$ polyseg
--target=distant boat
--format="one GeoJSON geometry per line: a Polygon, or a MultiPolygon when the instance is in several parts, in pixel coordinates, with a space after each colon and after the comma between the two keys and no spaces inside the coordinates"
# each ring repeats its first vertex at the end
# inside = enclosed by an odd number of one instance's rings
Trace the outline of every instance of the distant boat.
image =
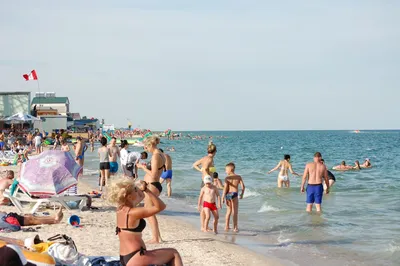
{"type": "Polygon", "coordinates": [[[360,133],[360,130],[355,130],[352,132],[356,133],[360,133]]]}

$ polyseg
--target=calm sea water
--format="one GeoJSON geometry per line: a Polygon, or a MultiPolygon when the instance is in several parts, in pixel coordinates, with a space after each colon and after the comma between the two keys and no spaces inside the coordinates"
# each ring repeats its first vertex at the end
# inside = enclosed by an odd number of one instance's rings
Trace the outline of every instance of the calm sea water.
{"type": "MultiPolygon", "coordinates": [[[[247,131],[243,132],[194,132],[190,135],[202,135],[213,136],[218,152],[214,160],[221,179],[224,178],[224,165],[231,161],[235,162],[238,174],[243,176],[246,186],[245,198],[240,201],[239,224],[241,231],[238,235],[228,234],[220,234],[223,239],[243,244],[261,253],[287,260],[288,264],[307,265],[322,263],[329,265],[400,265],[400,157],[400,131],[365,131],[358,134],[347,131],[247,131]],[[334,172],[337,181],[329,195],[323,197],[323,215],[305,213],[305,195],[300,193],[301,178],[291,176],[291,189],[276,189],[277,171],[267,176],[266,172],[274,167],[285,153],[291,155],[294,170],[301,174],[306,162],[312,161],[314,151],[320,151],[329,167],[339,164],[343,159],[350,165],[357,159],[361,162],[366,158],[370,158],[374,168],[358,171],[334,172]]],[[[183,216],[194,221],[199,220],[195,208],[200,187],[201,175],[191,168],[192,163],[206,154],[208,140],[194,140],[186,138],[178,140],[162,140],[161,148],[175,146],[176,152],[169,153],[173,160],[173,198],[167,200],[169,210],[166,214],[183,216]]],[[[86,160],[86,173],[97,173],[98,161],[94,153],[89,153],[86,160]]],[[[222,233],[224,218],[221,214],[220,230],[222,233]]]]}

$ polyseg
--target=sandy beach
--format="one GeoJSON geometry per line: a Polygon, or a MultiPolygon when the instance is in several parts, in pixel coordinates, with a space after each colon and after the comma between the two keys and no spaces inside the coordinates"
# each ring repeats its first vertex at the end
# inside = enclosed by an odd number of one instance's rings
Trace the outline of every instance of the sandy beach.
{"type": "MultiPolygon", "coordinates": [[[[225,241],[220,236],[216,236],[211,233],[202,233],[192,225],[178,219],[161,214],[158,216],[163,243],[158,245],[148,245],[146,249],[167,248],[175,248],[180,252],[185,266],[186,265],[282,265],[279,261],[274,259],[270,259],[239,246],[225,241]]],[[[95,198],[92,205],[100,209],[80,212],[64,212],[64,218],[60,224],[52,225],[33,226],[38,232],[26,232],[0,233],[0,236],[16,238],[21,240],[39,234],[42,240],[59,233],[65,234],[73,238],[80,253],[89,256],[119,256],[119,243],[118,238],[115,234],[115,208],[102,199],[95,198]],[[81,223],[82,227],[78,228],[70,226],[67,222],[68,217],[73,214],[77,214],[81,219],[81,223]]],[[[95,189],[83,182],[79,182],[78,189],[78,193],[86,193],[95,189]]],[[[1,206],[0,211],[9,212],[13,212],[17,211],[15,207],[11,206],[1,206]]],[[[143,238],[145,241],[150,239],[150,230],[146,229],[143,234],[143,238]]],[[[54,210],[42,209],[37,212],[39,216],[43,210],[53,214],[54,210]]]]}

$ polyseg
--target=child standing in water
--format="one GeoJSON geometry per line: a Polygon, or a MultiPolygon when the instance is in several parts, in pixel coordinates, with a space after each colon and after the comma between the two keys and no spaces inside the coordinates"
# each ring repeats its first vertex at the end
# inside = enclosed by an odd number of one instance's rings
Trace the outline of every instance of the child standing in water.
{"type": "Polygon", "coordinates": [[[223,189],[224,188],[221,181],[218,176],[218,174],[219,173],[215,172],[213,174],[213,185],[219,189],[223,189]]]}
{"type": "Polygon", "coordinates": [[[218,233],[217,228],[219,216],[217,208],[221,209],[221,198],[217,187],[212,184],[212,177],[208,175],[204,177],[204,182],[205,186],[201,189],[200,194],[198,201],[198,208],[199,212],[203,211],[205,214],[205,221],[202,230],[203,232],[207,232],[210,219],[210,212],[214,215],[214,228],[213,230],[216,235],[218,233]],[[201,209],[201,204],[203,201],[203,209],[201,209]],[[218,208],[217,207],[216,202],[218,202],[218,208]]]}
{"type": "Polygon", "coordinates": [[[225,183],[223,193],[223,202],[227,201],[226,202],[227,208],[226,216],[225,231],[229,231],[230,217],[233,212],[233,226],[234,232],[238,232],[238,208],[239,204],[238,200],[239,184],[241,185],[242,191],[239,197],[242,200],[245,190],[245,186],[242,177],[236,174],[235,173],[235,164],[232,162],[227,164],[225,169],[227,176],[225,179],[225,183]]]}

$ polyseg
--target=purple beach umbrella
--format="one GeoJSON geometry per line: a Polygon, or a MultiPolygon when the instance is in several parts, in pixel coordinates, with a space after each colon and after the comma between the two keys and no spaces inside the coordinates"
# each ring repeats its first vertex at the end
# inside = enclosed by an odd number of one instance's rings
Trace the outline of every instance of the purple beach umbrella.
{"type": "Polygon", "coordinates": [[[82,171],[82,167],[76,163],[72,155],[68,152],[53,150],[48,150],[22,164],[19,182],[20,187],[26,192],[32,195],[54,195],[59,194],[71,187],[77,184],[77,180],[78,174],[82,171]]]}

